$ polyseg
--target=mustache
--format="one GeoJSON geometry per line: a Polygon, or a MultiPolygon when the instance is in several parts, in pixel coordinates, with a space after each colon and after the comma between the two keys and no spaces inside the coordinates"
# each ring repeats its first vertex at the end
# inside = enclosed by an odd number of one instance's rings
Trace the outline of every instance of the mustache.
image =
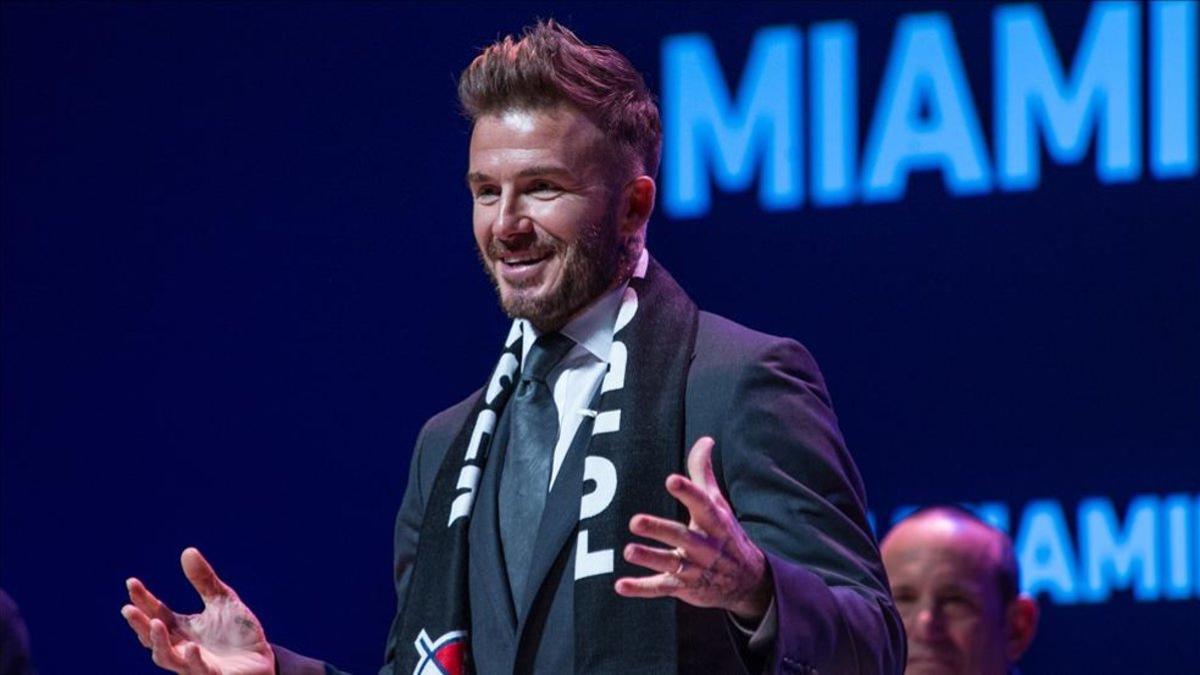
{"type": "Polygon", "coordinates": [[[533,257],[540,257],[561,252],[566,248],[563,243],[551,237],[540,237],[512,242],[506,242],[494,238],[487,247],[487,257],[494,261],[515,254],[529,254],[533,257]]]}

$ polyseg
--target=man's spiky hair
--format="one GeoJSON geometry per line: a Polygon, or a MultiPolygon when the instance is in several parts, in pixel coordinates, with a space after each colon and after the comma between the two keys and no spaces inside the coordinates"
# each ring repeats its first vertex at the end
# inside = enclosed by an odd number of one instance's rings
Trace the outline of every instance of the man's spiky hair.
{"type": "Polygon", "coordinates": [[[565,105],[573,106],[585,115],[601,130],[617,152],[615,158],[629,171],[654,177],[659,166],[662,133],[659,111],[642,77],[626,57],[609,47],[585,43],[566,27],[549,18],[525,28],[519,39],[508,35],[485,48],[461,74],[458,85],[459,100],[466,115],[473,121],[510,110],[543,110],[565,105]]]}

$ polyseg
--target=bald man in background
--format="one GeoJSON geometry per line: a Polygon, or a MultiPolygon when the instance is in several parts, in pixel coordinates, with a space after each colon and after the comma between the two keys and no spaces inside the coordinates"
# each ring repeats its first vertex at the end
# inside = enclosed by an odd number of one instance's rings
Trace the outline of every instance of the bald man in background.
{"type": "Polygon", "coordinates": [[[934,507],[922,510],[898,523],[882,542],[881,551],[893,595],[907,633],[908,647],[906,675],[999,675],[1016,672],[1015,664],[1031,643],[1038,624],[1038,608],[1032,597],[1019,593],[1018,568],[1010,538],[965,510],[954,507],[934,507]]]}

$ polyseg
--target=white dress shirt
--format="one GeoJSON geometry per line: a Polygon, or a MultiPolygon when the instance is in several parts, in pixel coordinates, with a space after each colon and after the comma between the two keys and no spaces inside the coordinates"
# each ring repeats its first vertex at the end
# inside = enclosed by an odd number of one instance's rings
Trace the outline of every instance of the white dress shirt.
{"type": "MultiPolygon", "coordinates": [[[[627,284],[622,284],[600,297],[559,331],[574,341],[575,345],[551,371],[546,381],[552,392],[559,419],[559,435],[555,445],[550,482],[551,487],[584,416],[595,412],[587,408],[607,371],[616,319],[627,284]]],[[[522,364],[540,333],[532,324],[522,318],[522,364]]]]}

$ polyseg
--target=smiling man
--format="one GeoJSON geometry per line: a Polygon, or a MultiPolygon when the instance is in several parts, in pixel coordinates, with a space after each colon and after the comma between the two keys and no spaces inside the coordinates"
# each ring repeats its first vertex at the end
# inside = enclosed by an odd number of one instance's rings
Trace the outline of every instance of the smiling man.
{"type": "Polygon", "coordinates": [[[654,182],[643,176],[632,178],[630,185],[615,185],[612,169],[604,160],[606,139],[602,131],[583,114],[565,105],[540,111],[513,108],[480,117],[475,124],[470,147],[470,167],[467,182],[474,198],[473,220],[474,232],[484,267],[496,285],[502,307],[511,316],[527,319],[543,332],[557,331],[578,311],[630,276],[654,194],[654,182]],[[630,213],[618,214],[623,202],[629,202],[630,213]]]}
{"type": "MultiPolygon", "coordinates": [[[[640,75],[624,57],[609,48],[589,45],[552,20],[486,47],[459,79],[459,100],[473,124],[467,170],[476,243],[504,310],[515,319],[485,386],[426,422],[417,440],[395,532],[397,609],[381,673],[718,673],[763,672],[894,673],[904,665],[903,632],[866,519],[864,488],[841,438],[821,374],[803,347],[701,311],[644,248],[661,148],[659,112],[640,75]]],[[[175,616],[134,579],[124,614],[159,664],[179,672],[335,673],[334,668],[267,644],[261,625],[194,549],[183,557],[185,571],[207,602],[203,615],[175,616]]]]}

